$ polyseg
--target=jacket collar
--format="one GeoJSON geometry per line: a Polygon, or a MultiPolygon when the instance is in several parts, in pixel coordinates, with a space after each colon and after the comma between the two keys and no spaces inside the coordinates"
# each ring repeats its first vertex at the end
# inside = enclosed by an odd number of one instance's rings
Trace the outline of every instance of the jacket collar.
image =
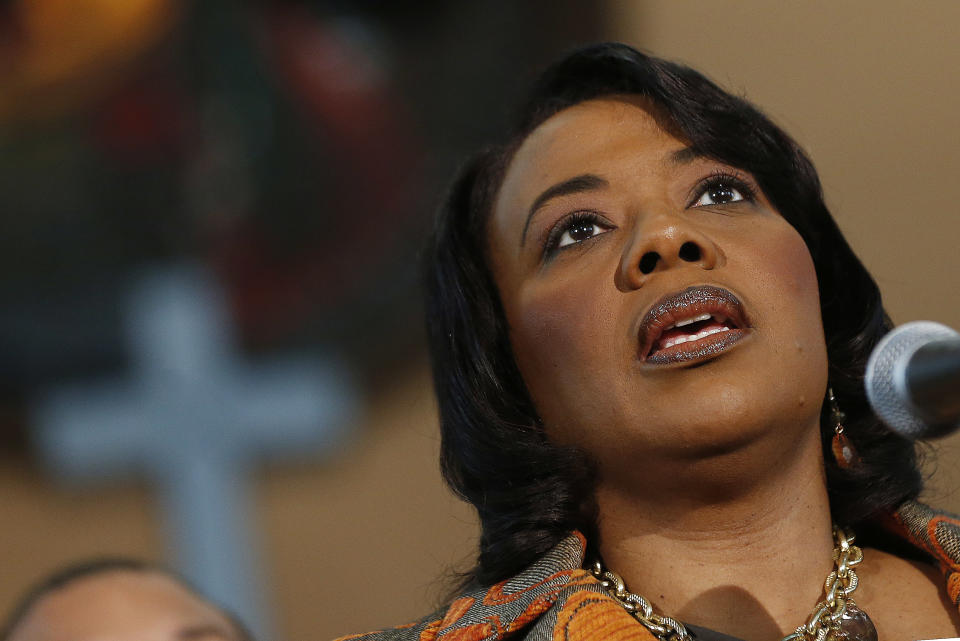
{"type": "MultiPolygon", "coordinates": [[[[495,585],[467,591],[445,609],[418,622],[397,628],[348,638],[360,641],[478,641],[498,639],[522,639],[526,641],[592,641],[615,638],[619,641],[656,641],[656,637],[630,615],[602,586],[589,570],[583,569],[586,539],[580,532],[573,532],[521,573],[495,585]]],[[[945,574],[947,593],[956,606],[960,600],[960,518],[909,500],[885,521],[887,527],[929,555],[938,563],[945,574]]]]}

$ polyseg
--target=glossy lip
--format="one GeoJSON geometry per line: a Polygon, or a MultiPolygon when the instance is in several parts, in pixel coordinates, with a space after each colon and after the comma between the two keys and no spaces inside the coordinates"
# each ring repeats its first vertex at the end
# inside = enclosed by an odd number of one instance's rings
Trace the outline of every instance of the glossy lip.
{"type": "Polygon", "coordinates": [[[638,333],[639,342],[638,355],[641,362],[652,365],[664,365],[701,360],[719,354],[749,334],[751,327],[741,302],[731,291],[716,286],[702,285],[691,287],[665,296],[652,305],[641,321],[638,333]],[[721,316],[734,324],[737,328],[694,341],[673,346],[651,355],[650,351],[664,331],[679,321],[690,319],[706,313],[721,316]]]}

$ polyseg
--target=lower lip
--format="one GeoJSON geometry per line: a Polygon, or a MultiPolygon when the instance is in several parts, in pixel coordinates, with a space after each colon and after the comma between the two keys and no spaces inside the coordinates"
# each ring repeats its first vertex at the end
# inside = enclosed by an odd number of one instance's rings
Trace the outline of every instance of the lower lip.
{"type": "Polygon", "coordinates": [[[749,334],[749,330],[743,329],[731,329],[731,330],[711,335],[700,339],[679,344],[658,351],[643,360],[645,365],[661,366],[677,364],[687,364],[707,361],[726,352],[749,334]]]}

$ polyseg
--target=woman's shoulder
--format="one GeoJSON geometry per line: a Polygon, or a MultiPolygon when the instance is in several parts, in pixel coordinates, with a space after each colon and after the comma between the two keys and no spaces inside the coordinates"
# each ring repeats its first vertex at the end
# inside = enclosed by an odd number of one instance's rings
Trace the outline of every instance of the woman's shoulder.
{"type": "Polygon", "coordinates": [[[947,579],[949,597],[955,604],[960,602],[960,517],[945,511],[939,510],[918,501],[907,501],[893,514],[890,528],[917,548],[923,551],[940,567],[947,579]]]}
{"type": "Polygon", "coordinates": [[[863,563],[857,567],[860,587],[855,595],[857,601],[874,619],[880,638],[935,638],[956,637],[960,631],[960,517],[916,501],[907,501],[884,524],[887,530],[909,544],[910,549],[890,547],[883,549],[865,547],[863,563]]]}
{"type": "Polygon", "coordinates": [[[444,616],[444,611],[432,613],[417,621],[391,628],[370,632],[350,635],[338,638],[334,641],[418,641],[435,638],[444,616]]]}
{"type": "Polygon", "coordinates": [[[492,639],[552,639],[558,627],[563,629],[567,639],[595,639],[616,637],[624,641],[656,641],[655,637],[610,596],[588,570],[578,569],[547,577],[543,582],[533,585],[517,582],[517,577],[490,587],[483,594],[468,594],[455,599],[447,609],[406,625],[378,631],[344,637],[335,641],[432,641],[442,638],[469,639],[473,641],[492,639]]]}
{"type": "Polygon", "coordinates": [[[957,637],[960,632],[960,616],[956,602],[951,600],[944,588],[944,576],[933,564],[900,557],[884,551],[869,548],[864,550],[864,559],[858,570],[861,585],[854,595],[858,604],[872,617],[880,639],[917,638],[925,639],[957,637]]]}
{"type": "Polygon", "coordinates": [[[577,631],[582,628],[599,635],[590,638],[604,638],[604,632],[617,630],[623,640],[654,641],[654,637],[635,621],[618,602],[611,598],[591,572],[582,568],[585,540],[579,533],[573,533],[518,575],[490,586],[479,586],[467,590],[441,610],[410,624],[389,629],[344,637],[336,641],[431,641],[440,637],[476,640],[514,638],[518,639],[551,638],[555,626],[563,626],[569,638],[579,638],[577,631]]]}

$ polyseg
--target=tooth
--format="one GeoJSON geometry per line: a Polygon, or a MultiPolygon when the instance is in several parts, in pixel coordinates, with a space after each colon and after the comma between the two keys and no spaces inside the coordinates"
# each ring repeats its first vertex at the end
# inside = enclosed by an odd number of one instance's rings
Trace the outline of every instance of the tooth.
{"type": "Polygon", "coordinates": [[[674,324],[673,327],[680,327],[691,324],[697,322],[711,319],[713,315],[706,313],[699,316],[685,320],[679,321],[674,324]]]}
{"type": "MultiPolygon", "coordinates": [[[[706,329],[696,334],[690,335],[681,335],[663,342],[658,349],[666,349],[675,345],[696,341],[718,333],[730,331],[730,327],[723,326],[706,329]]],[[[696,318],[689,322],[696,322],[696,318]]]]}
{"type": "Polygon", "coordinates": [[[684,336],[680,336],[669,340],[664,343],[664,348],[668,348],[678,344],[684,343],[690,340],[684,336]]]}

